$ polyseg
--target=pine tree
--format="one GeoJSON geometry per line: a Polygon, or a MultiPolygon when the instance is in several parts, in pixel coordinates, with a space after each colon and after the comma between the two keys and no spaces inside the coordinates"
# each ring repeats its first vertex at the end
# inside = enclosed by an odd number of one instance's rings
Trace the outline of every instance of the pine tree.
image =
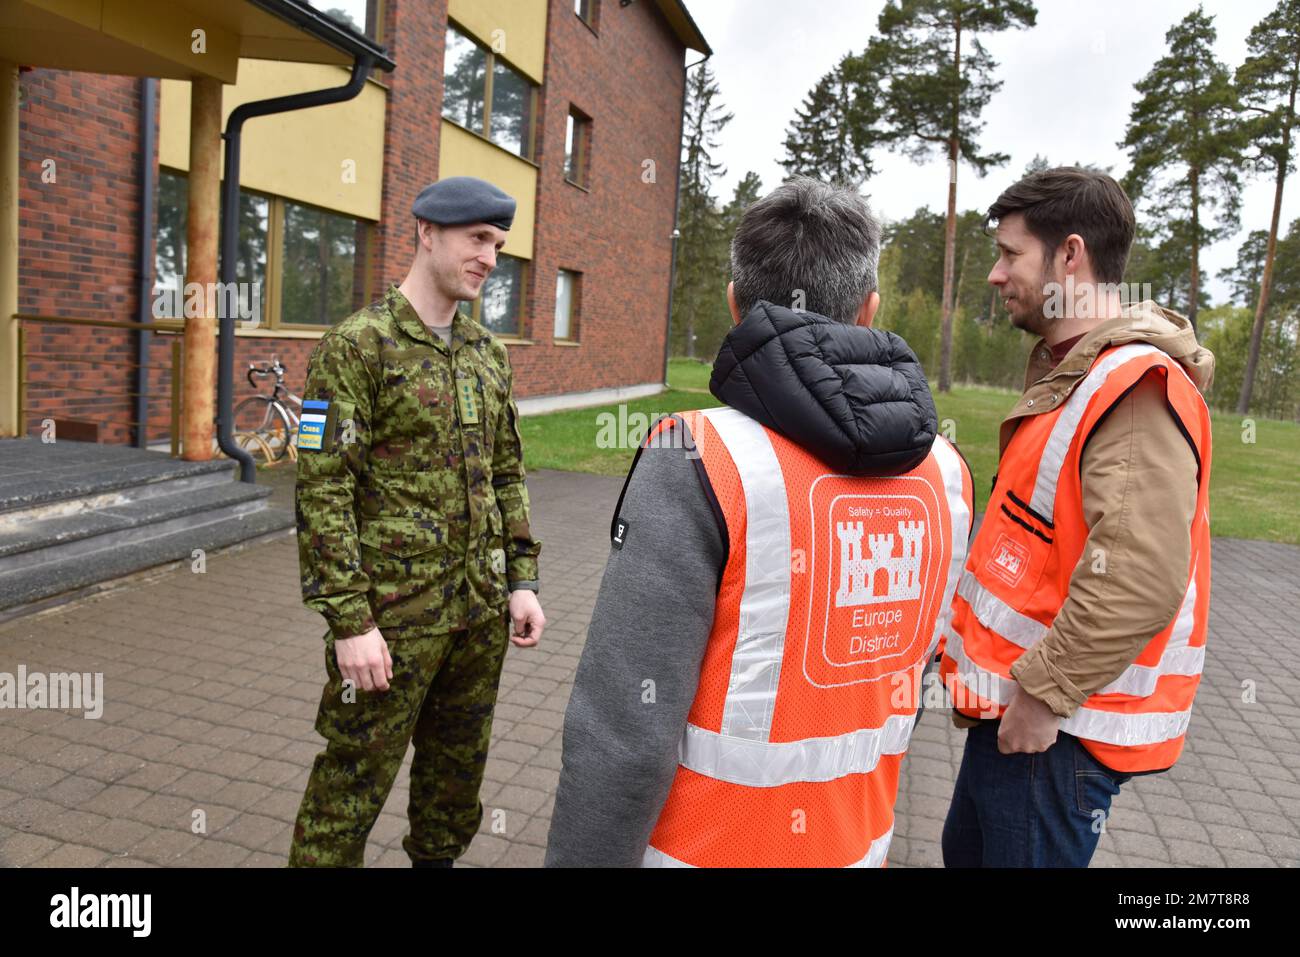
{"type": "Polygon", "coordinates": [[[1201,296],[1200,250],[1207,243],[1236,231],[1240,194],[1239,169],[1244,128],[1237,118],[1238,98],[1227,68],[1212,55],[1216,34],[1211,18],[1199,7],[1165,34],[1169,50],[1134,87],[1142,95],[1132,108],[1125,138],[1119,145],[1129,150],[1133,165],[1123,183],[1130,196],[1145,200],[1151,214],[1162,222],[1165,239],[1186,244],[1187,284],[1186,310],[1194,329],[1201,296]],[[1217,211],[1217,226],[1205,226],[1203,208],[1217,211]]]}
{"type": "Polygon", "coordinates": [[[780,163],[789,175],[804,175],[856,189],[874,173],[865,145],[856,138],[873,127],[875,118],[866,114],[875,100],[868,85],[870,77],[856,79],[848,74],[854,64],[843,61],[823,76],[809,93],[788,129],[784,145],[785,157],[780,163]]]}
{"type": "MultiPolygon", "coordinates": [[[[1030,0],[889,0],[878,18],[879,35],[871,40],[866,51],[843,68],[857,77],[878,77],[878,122],[873,129],[853,130],[858,143],[887,145],[920,162],[939,152],[947,157],[948,175],[947,216],[945,226],[939,388],[944,393],[951,388],[953,309],[955,290],[958,160],[964,160],[982,176],[992,166],[1005,164],[1010,157],[999,153],[981,154],[977,139],[982,127],[978,116],[1002,83],[992,77],[996,63],[976,35],[1035,25],[1037,10],[1030,0]]],[[[864,112],[857,120],[864,123],[874,115],[864,112]]]]}
{"type": "MultiPolygon", "coordinates": [[[[1191,276],[1187,267],[1187,252],[1190,247],[1190,221],[1180,221],[1157,228],[1138,224],[1126,271],[1125,282],[1130,285],[1150,285],[1153,300],[1164,303],[1185,303],[1191,300],[1191,276]]],[[[1197,293],[1197,308],[1207,308],[1210,304],[1205,290],[1207,285],[1205,271],[1198,266],[1197,293]]]]}
{"type": "MultiPolygon", "coordinates": [[[[1261,415],[1300,418],[1300,320],[1300,220],[1294,220],[1285,234],[1278,237],[1269,302],[1269,320],[1262,340],[1255,373],[1250,412],[1261,415]]],[[[1210,398],[1216,406],[1235,409],[1242,385],[1250,347],[1254,311],[1253,304],[1257,302],[1267,243],[1267,230],[1254,230],[1242,244],[1236,267],[1219,274],[1233,284],[1235,298],[1250,304],[1245,307],[1224,307],[1213,312],[1226,314],[1227,321],[1217,323],[1218,328],[1206,328],[1206,346],[1215,354],[1215,379],[1210,398]]]]}
{"type": "Polygon", "coordinates": [[[1243,107],[1252,115],[1246,124],[1246,137],[1253,147],[1253,165],[1257,171],[1275,170],[1275,196],[1259,285],[1248,354],[1236,411],[1244,416],[1249,410],[1264,331],[1276,256],[1284,185],[1287,175],[1292,169],[1292,134],[1297,122],[1296,103],[1300,80],[1300,0],[1281,0],[1276,8],[1253,28],[1247,40],[1249,55],[1236,74],[1236,83],[1243,107]]]}
{"type": "Polygon", "coordinates": [[[677,341],[677,353],[694,359],[698,325],[711,313],[710,302],[716,303],[718,284],[725,288],[726,264],[721,212],[712,193],[713,181],[726,173],[725,166],[712,158],[719,145],[717,137],[734,116],[723,112],[720,103],[720,90],[708,63],[703,61],[692,73],[688,82],[683,134],[678,223],[680,233],[673,295],[672,328],[677,341]]]}
{"type": "Polygon", "coordinates": [[[760,175],[750,170],[735,186],[732,199],[723,210],[724,239],[728,248],[745,210],[761,197],[762,185],[760,175]]]}
{"type": "Polygon", "coordinates": [[[1232,287],[1232,300],[1248,306],[1253,302],[1257,302],[1260,295],[1260,285],[1269,243],[1269,232],[1264,230],[1252,230],[1240,246],[1236,263],[1219,271],[1218,277],[1232,287]]]}
{"type": "Polygon", "coordinates": [[[732,324],[732,320],[726,297],[726,288],[730,275],[730,244],[745,210],[760,197],[761,181],[758,174],[750,171],[735,186],[731,200],[718,212],[718,228],[714,236],[714,245],[708,255],[717,264],[711,276],[701,277],[702,287],[699,291],[693,326],[694,342],[694,355],[707,359],[715,356],[732,324]]]}
{"type": "Polygon", "coordinates": [[[1035,152],[1034,158],[1026,166],[1023,175],[1026,177],[1035,173],[1042,172],[1052,168],[1051,164],[1047,158],[1035,152]]]}

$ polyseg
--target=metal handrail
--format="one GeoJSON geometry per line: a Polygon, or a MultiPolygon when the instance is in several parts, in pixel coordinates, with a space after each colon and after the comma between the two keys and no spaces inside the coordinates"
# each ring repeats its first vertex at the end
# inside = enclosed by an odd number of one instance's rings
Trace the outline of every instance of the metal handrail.
{"type": "MultiPolygon", "coordinates": [[[[103,397],[124,398],[138,397],[140,393],[106,391],[71,385],[58,386],[30,382],[27,366],[31,358],[62,362],[97,363],[114,368],[148,368],[161,370],[168,368],[160,364],[144,364],[80,357],[62,357],[56,353],[28,353],[23,323],[28,322],[133,330],[147,330],[172,334],[171,351],[169,413],[170,420],[171,456],[178,457],[180,453],[181,399],[183,392],[183,352],[184,326],[179,320],[173,324],[144,323],[133,321],[44,316],[19,313],[12,315],[18,322],[19,355],[18,384],[19,399],[18,408],[20,428],[25,430],[28,413],[33,411],[28,403],[28,390],[48,388],[80,392],[103,397]]],[[[79,418],[97,424],[121,424],[124,420],[118,418],[98,419],[92,414],[79,414],[79,418]]],[[[124,423],[129,427],[133,426],[145,430],[148,426],[133,417],[124,423]]]]}
{"type": "Polygon", "coordinates": [[[58,324],[67,324],[138,330],[150,330],[162,333],[183,334],[183,320],[173,320],[170,324],[152,323],[141,323],[135,321],[58,317],[16,313],[11,317],[21,322],[25,321],[58,324]]]}

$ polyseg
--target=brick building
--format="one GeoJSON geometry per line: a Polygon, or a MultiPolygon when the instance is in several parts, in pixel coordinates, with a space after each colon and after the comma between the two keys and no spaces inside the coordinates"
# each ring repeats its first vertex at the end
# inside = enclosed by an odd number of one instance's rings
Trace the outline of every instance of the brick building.
{"type": "MultiPolygon", "coordinates": [[[[404,277],[413,251],[411,202],[422,185],[448,175],[477,175],[499,184],[520,202],[515,226],[480,300],[467,308],[508,344],[524,411],[608,401],[658,391],[663,377],[686,50],[710,51],[680,0],[321,0],[314,5],[385,46],[398,67],[368,80],[362,94],[345,103],[250,120],[243,138],[239,243],[240,315],[235,354],[236,400],[251,391],[243,370],[276,354],[287,364],[289,388],[301,394],[307,358],[324,329],[404,277]]],[[[190,85],[187,81],[35,69],[20,78],[18,312],[24,316],[183,322],[190,85]],[[149,191],[156,214],[143,227],[141,212],[149,191]],[[141,258],[142,227],[152,240],[152,257],[141,258]]],[[[94,423],[101,441],[131,441],[135,386],[131,364],[145,359],[150,443],[170,435],[171,334],[149,333],[143,354],[134,331],[31,321],[24,326],[23,356],[2,372],[25,381],[25,430],[35,432],[46,418],[94,423]]],[[[239,59],[237,81],[223,88],[223,116],[241,102],[341,84],[348,74],[336,65],[239,59]]]]}

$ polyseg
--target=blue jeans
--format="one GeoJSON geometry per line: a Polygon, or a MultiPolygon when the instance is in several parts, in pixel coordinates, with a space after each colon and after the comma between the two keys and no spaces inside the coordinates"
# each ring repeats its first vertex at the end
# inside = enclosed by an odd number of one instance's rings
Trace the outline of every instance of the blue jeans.
{"type": "Polygon", "coordinates": [[[996,743],[1000,721],[985,721],[968,731],[964,753],[941,840],[945,867],[1086,867],[1095,851],[1112,799],[1132,776],[1109,770],[1092,757],[1074,736],[1061,732],[1051,748],[1037,754],[1001,754],[996,743]]]}

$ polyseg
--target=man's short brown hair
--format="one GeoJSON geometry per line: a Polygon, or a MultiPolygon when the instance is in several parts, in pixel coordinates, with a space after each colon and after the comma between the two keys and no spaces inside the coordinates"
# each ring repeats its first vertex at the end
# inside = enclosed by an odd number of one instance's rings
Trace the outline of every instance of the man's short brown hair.
{"type": "Polygon", "coordinates": [[[1052,255],[1067,236],[1077,232],[1085,242],[1096,279],[1102,282],[1121,283],[1135,234],[1135,218],[1132,203],[1118,182],[1103,172],[1080,167],[1059,167],[1030,174],[1003,192],[987,211],[986,225],[1014,213],[1022,213],[1028,231],[1042,242],[1046,258],[1052,255]]]}

